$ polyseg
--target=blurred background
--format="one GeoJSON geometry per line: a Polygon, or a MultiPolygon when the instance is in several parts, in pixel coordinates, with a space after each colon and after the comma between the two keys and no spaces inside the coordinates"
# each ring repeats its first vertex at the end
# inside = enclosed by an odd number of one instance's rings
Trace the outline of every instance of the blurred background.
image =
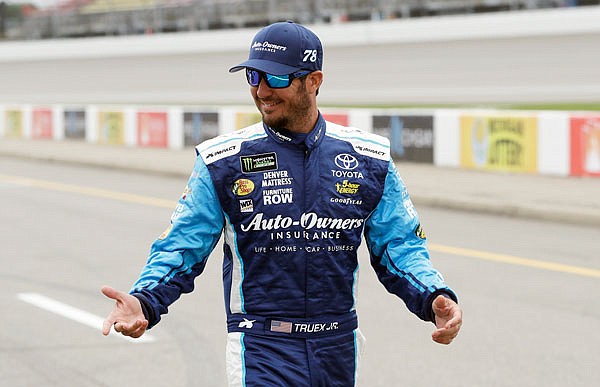
{"type": "Polygon", "coordinates": [[[212,255],[194,293],[181,298],[145,340],[132,342],[117,336],[103,337],[98,330],[113,304],[98,292],[105,283],[126,291],[138,275],[153,239],[163,232],[191,171],[197,143],[260,121],[242,73],[228,74],[228,68],[244,60],[256,29],[271,22],[290,19],[309,25],[323,40],[325,80],[318,99],[322,114],[331,122],[357,127],[389,138],[394,159],[416,205],[427,236],[433,262],[459,296],[465,312],[464,328],[455,342],[444,348],[428,338],[433,328],[410,315],[400,300],[386,293],[369,266],[369,253],[361,246],[358,310],[367,345],[358,378],[361,386],[505,387],[510,386],[592,386],[600,383],[600,312],[596,295],[600,292],[600,1],[518,0],[246,0],[121,0],[0,1],[0,304],[5,312],[0,331],[0,387],[58,386],[62,387],[225,386],[225,329],[221,275],[221,245],[212,255]]]}
{"type": "Polygon", "coordinates": [[[36,39],[158,33],[251,27],[261,26],[280,20],[292,19],[302,24],[323,23],[340,23],[369,20],[379,20],[504,11],[509,12],[531,9],[599,5],[597,0],[375,0],[311,0],[305,1],[283,0],[90,0],[46,0],[28,1],[3,0],[0,4],[0,37],[7,39],[36,39]]]}

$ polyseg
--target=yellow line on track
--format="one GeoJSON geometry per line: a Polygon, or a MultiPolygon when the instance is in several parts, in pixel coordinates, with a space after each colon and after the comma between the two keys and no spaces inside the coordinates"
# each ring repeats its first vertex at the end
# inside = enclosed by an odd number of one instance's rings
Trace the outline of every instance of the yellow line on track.
{"type": "Polygon", "coordinates": [[[65,192],[120,201],[125,202],[157,207],[173,209],[175,205],[174,201],[167,200],[158,198],[120,192],[68,184],[60,183],[44,180],[0,174],[0,181],[11,184],[23,186],[40,188],[52,191],[65,192]]]}
{"type": "MultiPolygon", "coordinates": [[[[173,201],[152,197],[93,188],[29,178],[0,174],[0,182],[24,186],[35,187],[53,191],[66,192],[107,199],[150,206],[173,209],[175,205],[173,201]]],[[[429,249],[432,251],[454,255],[520,266],[524,266],[539,269],[572,274],[589,277],[600,278],[600,270],[525,258],[503,254],[493,253],[470,249],[434,244],[429,244],[429,249]]]]}
{"type": "Polygon", "coordinates": [[[520,266],[524,266],[533,268],[572,274],[589,277],[600,278],[600,270],[551,262],[520,257],[503,254],[492,253],[483,251],[448,246],[435,244],[429,244],[429,249],[432,251],[454,255],[491,261],[520,266]]]}

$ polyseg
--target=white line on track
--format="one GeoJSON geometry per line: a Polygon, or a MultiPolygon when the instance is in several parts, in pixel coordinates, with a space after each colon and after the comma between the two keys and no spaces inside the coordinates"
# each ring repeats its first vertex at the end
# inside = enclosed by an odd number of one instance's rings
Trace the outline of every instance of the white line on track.
{"type": "MultiPolygon", "coordinates": [[[[55,300],[37,293],[17,293],[17,298],[25,302],[45,310],[56,314],[84,325],[97,329],[101,331],[102,329],[104,319],[100,317],[90,313],[55,300]]],[[[145,343],[154,342],[156,339],[146,333],[142,337],[135,339],[119,334],[115,334],[111,329],[111,336],[119,337],[135,343],[145,343]]]]}

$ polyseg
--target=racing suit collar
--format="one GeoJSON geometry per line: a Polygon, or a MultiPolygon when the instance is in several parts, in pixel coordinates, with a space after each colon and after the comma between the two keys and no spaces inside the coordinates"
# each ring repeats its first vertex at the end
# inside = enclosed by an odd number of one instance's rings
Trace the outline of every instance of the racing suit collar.
{"type": "Polygon", "coordinates": [[[319,145],[324,137],[326,128],[326,123],[320,112],[319,113],[317,121],[313,129],[307,134],[301,133],[303,134],[292,132],[284,128],[277,128],[279,129],[272,128],[263,123],[264,130],[272,139],[279,143],[288,143],[297,145],[304,144],[308,150],[310,150],[319,145]]]}

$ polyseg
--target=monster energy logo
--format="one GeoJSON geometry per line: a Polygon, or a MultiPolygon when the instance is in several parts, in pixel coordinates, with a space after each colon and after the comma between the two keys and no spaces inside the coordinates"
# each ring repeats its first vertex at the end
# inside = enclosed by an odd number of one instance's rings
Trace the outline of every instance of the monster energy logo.
{"type": "Polygon", "coordinates": [[[258,155],[241,156],[240,159],[241,168],[243,173],[253,173],[279,169],[278,168],[277,161],[277,155],[273,152],[274,153],[256,154],[258,155]]]}

